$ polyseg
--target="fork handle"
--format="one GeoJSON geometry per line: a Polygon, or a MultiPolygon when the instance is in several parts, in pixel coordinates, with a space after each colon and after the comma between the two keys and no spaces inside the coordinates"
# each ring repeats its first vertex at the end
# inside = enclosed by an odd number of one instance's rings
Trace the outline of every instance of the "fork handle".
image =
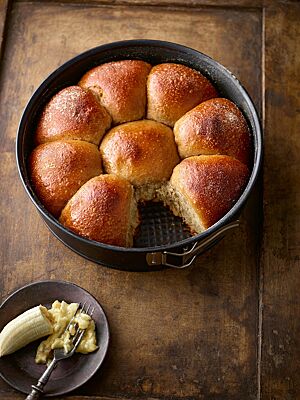
{"type": "Polygon", "coordinates": [[[35,400],[39,399],[43,392],[41,392],[35,388],[33,384],[32,387],[32,389],[29,395],[27,396],[25,400],[35,400]]]}
{"type": "Polygon", "coordinates": [[[46,384],[48,381],[53,371],[57,364],[57,362],[54,358],[47,368],[38,381],[37,385],[31,385],[32,389],[29,395],[27,396],[25,400],[34,400],[39,399],[40,396],[44,394],[43,389],[46,384]]]}

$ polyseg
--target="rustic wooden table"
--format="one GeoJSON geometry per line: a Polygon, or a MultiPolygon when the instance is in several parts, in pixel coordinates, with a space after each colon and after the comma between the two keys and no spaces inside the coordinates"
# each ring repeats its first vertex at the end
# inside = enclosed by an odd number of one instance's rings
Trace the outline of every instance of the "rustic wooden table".
{"type": "MultiPolygon", "coordinates": [[[[108,355],[101,370],[84,386],[68,397],[73,400],[94,399],[205,399],[238,400],[255,399],[290,400],[300,398],[299,308],[300,296],[300,231],[299,224],[300,202],[300,138],[299,134],[300,118],[300,4],[292,1],[232,0],[168,0],[38,1],[0,1],[1,58],[0,107],[1,142],[0,171],[1,265],[0,284],[2,301],[11,292],[27,283],[43,279],[63,279],[75,282],[90,291],[104,306],[110,322],[112,338],[108,355]],[[48,74],[62,63],[80,52],[106,42],[133,38],[148,38],[174,41],[200,50],[227,66],[244,84],[253,98],[262,118],[265,134],[265,155],[263,175],[242,216],[242,227],[231,233],[215,248],[199,258],[192,269],[181,271],[169,270],[157,273],[125,273],[98,266],[81,258],[66,248],[50,234],[27,197],[18,178],[14,151],[16,132],[22,110],[33,91],[48,74]]],[[[17,393],[1,380],[0,395],[1,400],[23,399],[24,395],[17,393]]]]}

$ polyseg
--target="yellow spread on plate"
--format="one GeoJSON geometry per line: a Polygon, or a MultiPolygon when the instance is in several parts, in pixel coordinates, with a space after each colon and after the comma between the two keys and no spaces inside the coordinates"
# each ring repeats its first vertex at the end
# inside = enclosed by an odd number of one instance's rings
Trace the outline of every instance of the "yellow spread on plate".
{"type": "Polygon", "coordinates": [[[95,324],[89,315],[78,311],[78,303],[72,303],[69,304],[63,301],[59,302],[57,299],[52,305],[51,309],[48,309],[49,317],[53,325],[53,332],[46,340],[42,341],[38,347],[35,359],[36,364],[44,364],[51,360],[54,349],[60,348],[64,348],[65,352],[69,352],[72,348],[72,338],[76,331],[77,327],[81,329],[86,329],[82,339],[76,351],[85,354],[95,351],[97,349],[95,328],[95,324]],[[69,327],[67,331],[65,331],[66,328],[76,313],[76,315],[69,327]]]}

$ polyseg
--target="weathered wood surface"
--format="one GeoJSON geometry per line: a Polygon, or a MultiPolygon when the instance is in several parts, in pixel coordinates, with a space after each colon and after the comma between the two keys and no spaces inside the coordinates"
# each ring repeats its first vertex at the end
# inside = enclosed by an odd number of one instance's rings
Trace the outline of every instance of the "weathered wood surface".
{"type": "MultiPolygon", "coordinates": [[[[239,8],[243,7],[250,8],[260,8],[270,6],[277,4],[282,4],[286,5],[298,2],[298,0],[63,0],[65,1],[57,0],[47,0],[47,2],[54,3],[70,3],[78,5],[128,5],[143,6],[174,7],[178,7],[201,8],[206,7],[239,8]]],[[[40,2],[43,0],[31,0],[34,2],[40,2]]],[[[22,2],[26,2],[29,0],[16,0],[22,2]]]]}
{"type": "Polygon", "coordinates": [[[264,213],[263,257],[262,261],[264,277],[263,306],[262,386],[262,399],[300,399],[300,342],[299,338],[300,328],[300,212],[300,182],[299,178],[300,164],[300,57],[300,3],[293,6],[267,9],[265,13],[265,81],[266,92],[265,131],[264,213]]]}
{"type": "Polygon", "coordinates": [[[0,0],[0,56],[1,58],[3,47],[3,39],[5,27],[6,18],[8,9],[8,0],[0,0]]]}
{"type": "MultiPolygon", "coordinates": [[[[67,249],[49,233],[28,199],[17,176],[14,152],[15,135],[22,109],[32,92],[48,73],[72,56],[91,47],[110,41],[141,37],[171,40],[202,50],[227,66],[243,81],[260,107],[261,13],[257,11],[235,11],[204,9],[200,12],[174,11],[156,8],[126,7],[81,7],[44,3],[15,3],[12,10],[3,63],[0,104],[1,139],[1,223],[5,230],[1,237],[2,258],[1,295],[3,299],[14,289],[32,281],[51,278],[71,280],[89,290],[104,306],[110,322],[112,337],[111,346],[103,367],[90,382],[77,391],[78,395],[102,396],[195,398],[254,399],[256,395],[257,370],[256,365],[258,307],[257,302],[258,280],[257,274],[259,222],[257,217],[258,203],[254,195],[244,214],[244,222],[240,230],[231,234],[213,251],[200,258],[193,269],[186,271],[169,271],[145,274],[119,272],[100,267],[84,260],[67,249]]],[[[8,393],[12,390],[1,380],[0,393],[8,393]]]]}
{"type": "MultiPolygon", "coordinates": [[[[13,4],[2,65],[0,107],[1,146],[0,153],[0,219],[2,230],[0,241],[2,273],[0,277],[1,300],[18,287],[40,279],[65,279],[75,282],[90,291],[104,306],[110,322],[112,337],[111,346],[103,367],[90,382],[68,398],[74,400],[120,398],[146,398],[253,399],[260,398],[260,379],[263,399],[295,399],[299,393],[299,357],[295,351],[299,301],[296,263],[299,258],[299,233],[296,223],[299,212],[298,187],[288,190],[297,178],[296,160],[299,143],[295,114],[297,89],[299,94],[299,59],[295,56],[289,65],[290,54],[297,54],[297,14],[300,6],[287,4],[269,10],[238,8],[205,7],[175,9],[164,7],[123,6],[116,2],[113,6],[91,6],[38,2],[18,2],[13,4]],[[110,41],[137,38],[148,38],[175,41],[203,51],[227,66],[244,84],[261,110],[262,15],[265,15],[266,41],[266,152],[264,238],[263,256],[260,264],[261,211],[259,190],[254,193],[245,210],[241,229],[232,233],[212,251],[201,257],[193,268],[187,271],[168,271],[147,274],[113,271],[84,260],[67,249],[49,233],[23,190],[16,171],[14,148],[16,130],[22,110],[33,91],[52,70],[71,57],[87,49],[110,41]],[[261,332],[261,321],[263,325],[262,365],[260,365],[260,341],[256,338],[261,332]],[[283,55],[284,62],[274,67],[272,63],[283,55]],[[284,140],[287,134],[293,139],[289,143],[284,140]],[[264,305],[263,322],[261,311],[264,305]]],[[[0,397],[4,400],[24,398],[0,380],[0,397]]],[[[246,0],[237,3],[250,6],[246,0]]],[[[204,5],[213,4],[203,0],[204,5]]]]}
{"type": "MultiPolygon", "coordinates": [[[[139,6],[137,5],[146,6],[181,7],[192,7],[194,8],[206,6],[231,7],[243,7],[252,8],[261,7],[265,2],[278,1],[278,0],[213,0],[65,0],[64,3],[70,3],[82,5],[132,5],[139,6]]],[[[48,0],[48,2],[57,3],[61,3],[61,0],[48,0]]],[[[32,0],[35,2],[40,2],[40,0],[32,0]]],[[[17,0],[20,1],[25,2],[28,0],[17,0]]]]}

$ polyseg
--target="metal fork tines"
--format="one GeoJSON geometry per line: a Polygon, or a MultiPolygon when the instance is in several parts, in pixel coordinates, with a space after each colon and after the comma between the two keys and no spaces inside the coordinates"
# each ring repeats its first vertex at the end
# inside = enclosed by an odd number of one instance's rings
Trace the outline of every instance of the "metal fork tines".
{"type": "MultiPolygon", "coordinates": [[[[51,374],[59,361],[70,357],[74,354],[80,343],[82,339],[86,329],[81,329],[77,326],[75,333],[72,336],[72,349],[66,353],[63,349],[55,349],[53,359],[47,368],[38,381],[37,385],[32,385],[32,390],[30,394],[26,398],[26,400],[31,400],[38,399],[44,392],[43,390],[50,377],[51,374]]],[[[84,302],[81,307],[80,303],[74,315],[63,332],[62,336],[67,332],[77,316],[82,313],[86,314],[92,317],[94,310],[94,308],[91,309],[91,305],[86,306],[86,302],[84,302]]]]}

